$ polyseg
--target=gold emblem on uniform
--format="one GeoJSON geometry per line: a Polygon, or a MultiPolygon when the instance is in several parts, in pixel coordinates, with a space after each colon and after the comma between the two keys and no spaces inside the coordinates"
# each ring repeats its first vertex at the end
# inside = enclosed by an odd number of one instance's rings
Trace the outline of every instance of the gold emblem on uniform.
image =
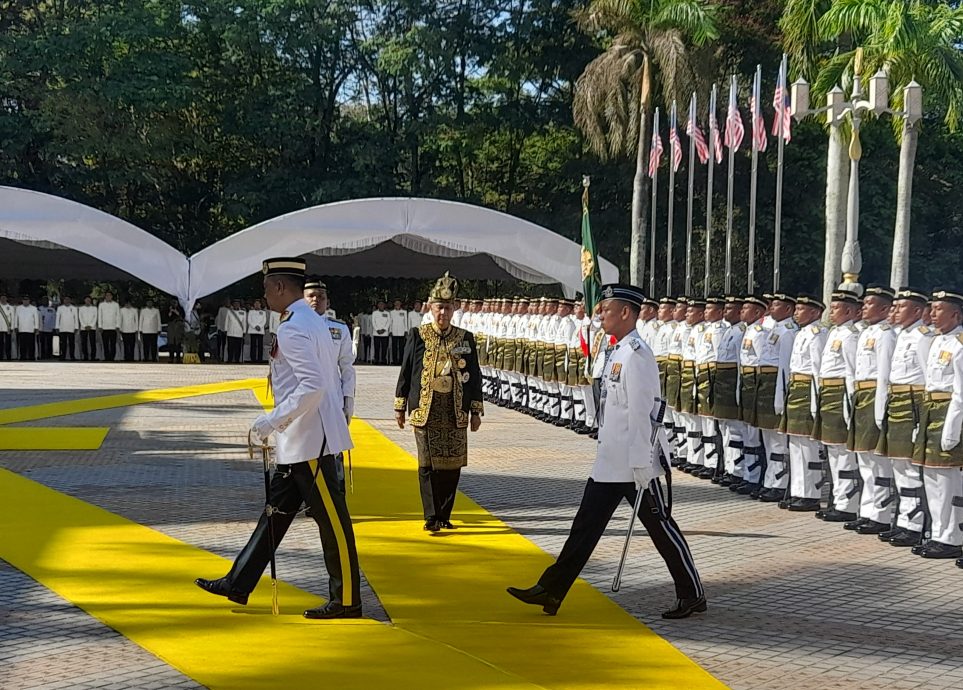
{"type": "Polygon", "coordinates": [[[876,342],[876,338],[868,338],[865,343],[864,348],[866,350],[873,350],[875,346],[876,342]]]}
{"type": "Polygon", "coordinates": [[[617,362],[612,365],[610,376],[610,381],[616,382],[620,380],[620,376],[622,367],[622,362],[617,362]]]}
{"type": "Polygon", "coordinates": [[[591,253],[587,249],[583,248],[581,254],[581,263],[582,279],[585,280],[594,274],[595,264],[591,253]]]}
{"type": "Polygon", "coordinates": [[[944,366],[948,365],[952,359],[952,352],[944,350],[939,353],[939,363],[944,366]]]}
{"type": "Polygon", "coordinates": [[[832,343],[831,347],[831,351],[836,352],[837,352],[841,351],[842,341],[840,340],[834,340],[832,343]]]}
{"type": "Polygon", "coordinates": [[[466,360],[464,359],[459,359],[457,363],[457,366],[461,369],[462,369],[466,368],[467,364],[466,360]]]}

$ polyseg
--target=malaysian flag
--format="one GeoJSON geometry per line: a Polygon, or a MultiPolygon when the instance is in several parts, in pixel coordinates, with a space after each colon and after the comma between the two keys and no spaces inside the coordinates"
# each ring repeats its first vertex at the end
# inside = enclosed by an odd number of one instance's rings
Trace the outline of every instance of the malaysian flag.
{"type": "Polygon", "coordinates": [[[787,61],[784,55],[777,79],[776,87],[773,98],[773,105],[775,112],[773,123],[772,135],[777,137],[781,135],[786,142],[791,141],[791,123],[790,94],[787,88],[787,61]]]}
{"type": "Polygon", "coordinates": [[[701,163],[704,164],[708,161],[709,155],[708,147],[704,136],[696,121],[696,97],[693,93],[690,103],[689,115],[686,127],[686,133],[693,141],[701,163]]]}
{"type": "Polygon", "coordinates": [[[650,178],[654,178],[661,161],[662,154],[664,149],[658,129],[659,117],[659,109],[656,108],[653,120],[653,126],[652,139],[650,148],[648,174],[650,178]]]}
{"type": "Polygon", "coordinates": [[[677,113],[675,100],[673,101],[669,134],[669,138],[671,157],[672,171],[676,173],[683,158],[681,143],[677,130],[677,113]]]}
{"type": "Polygon", "coordinates": [[[737,106],[736,93],[736,80],[733,76],[730,86],[730,94],[726,120],[725,141],[725,145],[731,150],[737,150],[741,144],[744,136],[744,127],[741,115],[737,106]]]}
{"type": "Polygon", "coordinates": [[[751,98],[752,130],[752,140],[754,150],[762,152],[767,150],[767,138],[764,119],[761,109],[760,99],[761,93],[761,68],[757,66],[757,72],[754,79],[753,86],[753,94],[751,98]]]}
{"type": "MultiPolygon", "coordinates": [[[[723,159],[723,149],[714,106],[710,107],[709,120],[709,129],[710,139],[713,145],[715,162],[721,163],[723,159]]],[[[710,102],[714,105],[714,99],[710,102]]]]}

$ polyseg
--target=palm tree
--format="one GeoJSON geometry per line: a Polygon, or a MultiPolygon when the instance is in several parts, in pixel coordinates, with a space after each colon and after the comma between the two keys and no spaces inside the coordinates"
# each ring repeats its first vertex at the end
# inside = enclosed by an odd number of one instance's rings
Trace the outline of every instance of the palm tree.
{"type": "Polygon", "coordinates": [[[647,194],[645,190],[647,118],[651,108],[653,82],[659,86],[666,104],[673,99],[685,101],[687,88],[695,81],[690,45],[701,47],[718,37],[716,18],[718,7],[709,0],[592,0],[576,17],[582,29],[605,38],[609,47],[588,65],[576,83],[573,111],[575,123],[583,133],[591,149],[604,159],[636,153],[636,166],[633,186],[630,258],[630,281],[642,286],[645,260],[647,194]]]}
{"type": "MultiPolygon", "coordinates": [[[[859,47],[865,69],[860,76],[870,76],[881,69],[887,74],[894,89],[894,103],[897,109],[902,108],[903,88],[915,80],[920,83],[930,103],[944,112],[944,122],[952,130],[957,129],[963,106],[963,60],[959,48],[963,33],[963,9],[956,3],[937,2],[932,0],[836,0],[817,23],[822,37],[850,34],[859,47]]],[[[919,134],[918,124],[899,117],[894,123],[900,143],[900,162],[897,193],[897,208],[890,284],[897,286],[907,283],[913,173],[919,134]]],[[[853,74],[857,50],[838,53],[824,68],[817,79],[816,90],[838,82],[846,72],[853,74]]]]}
{"type": "MultiPolygon", "coordinates": [[[[791,58],[792,77],[804,76],[810,81],[814,80],[825,60],[825,55],[830,51],[847,50],[850,40],[848,34],[837,35],[831,40],[825,40],[819,28],[819,22],[832,6],[832,0],[788,0],[780,24],[784,38],[784,48],[791,58]]],[[[849,160],[842,132],[838,126],[830,126],[829,131],[829,142],[827,158],[825,221],[825,242],[823,284],[823,297],[827,304],[841,276],[841,259],[845,235],[847,195],[849,180],[849,160]]],[[[815,103],[827,93],[817,89],[814,93],[815,103]]]]}

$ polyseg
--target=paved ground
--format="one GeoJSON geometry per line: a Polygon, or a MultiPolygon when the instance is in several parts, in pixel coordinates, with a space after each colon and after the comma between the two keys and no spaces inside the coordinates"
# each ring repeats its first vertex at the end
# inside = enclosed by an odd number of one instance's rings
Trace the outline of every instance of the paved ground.
{"type": "MultiPolygon", "coordinates": [[[[857,536],[814,520],[810,514],[790,514],[683,475],[675,483],[675,516],[688,537],[710,598],[709,615],[667,624],[657,614],[674,599],[666,571],[644,534],[638,533],[622,590],[612,598],[733,688],[949,688],[963,687],[963,611],[958,605],[963,573],[949,561],[924,561],[867,536],[857,536]]],[[[258,408],[249,393],[242,392],[110,410],[33,423],[37,425],[109,425],[112,431],[97,452],[0,453],[0,466],[229,558],[245,540],[260,508],[260,486],[250,483],[249,460],[238,442],[258,408]]],[[[0,688],[104,687],[127,688],[197,687],[191,680],[0,561],[0,688]]],[[[472,456],[461,489],[546,551],[556,554],[564,540],[591,462],[593,442],[509,411],[489,409],[482,430],[472,437],[472,456]]],[[[118,392],[249,377],[262,371],[247,367],[140,365],[0,365],[0,407],[11,407],[118,392]]],[[[360,368],[357,414],[413,452],[412,433],[395,428],[390,412],[394,373],[391,369],[360,368]]],[[[282,548],[279,577],[323,595],[315,534],[307,521],[299,521],[282,548]]],[[[629,511],[621,509],[583,576],[606,593],[618,558],[629,511]]],[[[529,585],[539,576],[535,573],[506,573],[506,584],[529,585]]],[[[373,593],[365,588],[365,611],[384,619],[373,593]]]]}

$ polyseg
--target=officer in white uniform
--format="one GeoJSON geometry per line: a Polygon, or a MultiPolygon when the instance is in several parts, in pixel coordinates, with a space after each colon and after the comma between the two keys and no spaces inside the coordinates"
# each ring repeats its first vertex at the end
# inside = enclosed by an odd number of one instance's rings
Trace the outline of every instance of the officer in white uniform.
{"type": "Polygon", "coordinates": [[[879,539],[895,546],[914,546],[920,543],[924,527],[925,509],[922,474],[919,468],[912,465],[913,439],[924,398],[926,364],[935,333],[922,323],[922,315],[930,296],[917,288],[901,287],[896,294],[894,323],[897,333],[890,371],[889,390],[886,413],[876,452],[889,458],[892,463],[895,487],[898,497],[896,527],[878,534],[879,539]]]}
{"type": "Polygon", "coordinates": [[[740,420],[739,399],[739,360],[740,350],[746,330],[746,325],[741,316],[743,297],[728,294],[725,298],[723,323],[724,327],[715,355],[716,375],[713,385],[713,416],[718,420],[722,435],[725,472],[718,482],[723,487],[739,486],[742,482],[744,454],[745,423],[740,420]]]}
{"type": "Polygon", "coordinates": [[[98,307],[94,305],[90,296],[85,296],[83,305],[79,307],[80,334],[81,340],[81,350],[83,361],[95,361],[97,358],[97,352],[96,335],[98,320],[98,307]]]}
{"type": "Polygon", "coordinates": [[[390,363],[398,366],[401,362],[404,350],[405,340],[409,329],[408,325],[409,315],[407,311],[403,308],[401,300],[394,300],[394,307],[389,313],[390,324],[389,328],[390,336],[390,363]]]}
{"type": "Polygon", "coordinates": [[[117,352],[117,332],[120,327],[120,305],[114,301],[112,292],[105,292],[104,300],[99,303],[97,307],[98,315],[97,324],[100,329],[103,348],[104,361],[111,362],[116,360],[117,352]]]}
{"type": "Polygon", "coordinates": [[[148,299],[144,307],[140,310],[139,325],[139,329],[141,333],[143,350],[142,355],[143,361],[154,362],[158,361],[157,341],[161,326],[161,319],[159,310],[155,307],[152,300],[148,299]]]}
{"type": "Polygon", "coordinates": [[[128,299],[120,311],[120,325],[119,329],[123,345],[123,358],[125,362],[131,362],[135,360],[136,352],[136,346],[139,323],[139,312],[128,299]]]}
{"type": "Polygon", "coordinates": [[[895,342],[895,331],[887,320],[890,308],[895,297],[895,290],[887,286],[870,285],[865,289],[862,315],[868,326],[859,334],[853,380],[855,390],[853,411],[850,420],[848,448],[856,452],[859,471],[863,482],[858,519],[845,524],[844,528],[862,534],[879,534],[890,529],[894,502],[892,461],[875,453],[887,405],[890,369],[895,342]]]}
{"type": "Polygon", "coordinates": [[[657,424],[657,436],[664,436],[659,412],[662,405],[657,368],[653,354],[636,332],[636,321],[645,295],[635,286],[613,285],[602,286],[602,328],[617,339],[617,344],[608,351],[604,370],[599,435],[596,458],[569,536],[556,562],[544,572],[536,585],[527,589],[509,588],[508,593],[526,603],[541,606],[546,613],[554,614],[593,552],[614,512],[624,499],[634,506],[638,491],[644,491],[638,516],[672,575],[678,599],[676,606],[662,614],[663,618],[683,618],[706,610],[704,591],[689,548],[678,526],[670,514],[671,502],[667,506],[660,479],[668,469],[668,461],[660,455],[665,443],[659,443],[655,453],[652,444],[652,425],[657,424]]]}
{"type": "Polygon", "coordinates": [[[328,295],[326,285],[317,277],[308,279],[304,287],[304,298],[316,313],[322,317],[329,331],[333,347],[333,361],[339,373],[343,400],[342,407],[346,421],[349,425],[353,414],[356,385],[355,358],[352,347],[352,340],[349,327],[343,321],[327,316],[328,295]]]}
{"type": "Polygon", "coordinates": [[[247,312],[246,319],[246,330],[249,336],[249,354],[251,363],[262,363],[264,351],[264,336],[267,326],[268,316],[268,312],[262,309],[262,305],[260,300],[255,300],[252,309],[247,312]]]}
{"type": "Polygon", "coordinates": [[[276,549],[301,507],[305,502],[320,531],[324,560],[329,577],[329,602],[303,614],[311,619],[356,618],[361,616],[359,567],[352,526],[341,484],[338,478],[336,455],[353,447],[341,405],[340,385],[330,359],[325,355],[334,348],[328,328],[303,298],[305,260],[296,258],[278,258],[263,262],[265,298],[270,309],[284,313],[271,354],[271,379],[276,408],[253,421],[252,434],[265,440],[273,433],[276,437],[277,469],[272,479],[268,503],[274,514],[263,513],[249,541],[237,557],[228,575],[216,580],[197,579],[197,586],[244,606],[270,559],[269,525],[273,527],[273,541],[276,549]]]}
{"type": "Polygon", "coordinates": [[[932,293],[931,313],[933,325],[939,333],[933,340],[926,363],[926,388],[914,450],[913,463],[922,467],[926,499],[931,520],[931,539],[926,544],[912,547],[912,552],[925,558],[958,558],[956,565],[963,567],[962,549],[963,541],[963,450],[960,443],[963,432],[963,298],[963,292],[953,288],[939,288],[932,293]]]}
{"type": "Polygon", "coordinates": [[[374,347],[374,360],[375,364],[382,365],[388,364],[388,354],[391,335],[391,317],[386,308],[386,303],[380,300],[371,315],[372,328],[374,347]]]}
{"type": "Polygon", "coordinates": [[[794,319],[800,328],[794,340],[789,365],[789,381],[786,408],[783,414],[781,430],[787,434],[790,469],[789,499],[779,505],[795,512],[819,511],[820,492],[823,482],[823,445],[812,438],[818,399],[818,381],[822,355],[828,335],[828,330],[820,321],[825,306],[816,296],[809,294],[800,294],[797,299],[794,319]]]}
{"type": "Polygon", "coordinates": [[[53,358],[53,338],[56,327],[56,309],[51,306],[47,297],[42,297],[38,309],[40,317],[39,350],[40,360],[48,360],[53,358]]]}
{"type": "Polygon", "coordinates": [[[744,424],[743,429],[743,465],[742,482],[730,484],[730,490],[742,495],[748,495],[752,498],[758,498],[762,491],[762,474],[766,464],[765,454],[758,422],[758,408],[757,399],[759,368],[760,359],[770,333],[763,325],[768,303],[762,298],[756,295],[747,295],[743,301],[741,314],[743,321],[746,325],[740,349],[739,360],[740,374],[739,381],[739,396],[741,420],[744,424]]]}
{"type": "Polygon", "coordinates": [[[15,330],[17,331],[19,361],[34,361],[36,357],[36,341],[40,326],[40,317],[38,309],[32,304],[29,296],[23,295],[22,304],[17,307],[16,312],[15,330]]]}
{"type": "Polygon", "coordinates": [[[227,346],[227,361],[230,363],[241,363],[243,356],[244,337],[247,330],[247,313],[242,307],[240,299],[233,299],[231,303],[232,307],[227,314],[226,324],[227,346]]]}
{"type": "Polygon", "coordinates": [[[79,313],[78,309],[72,302],[70,296],[65,295],[63,304],[58,307],[56,315],[56,330],[60,339],[60,360],[68,359],[72,361],[76,360],[76,334],[80,329],[79,313]]]}
{"type": "Polygon", "coordinates": [[[408,311],[407,318],[407,330],[419,327],[422,323],[423,315],[422,310],[423,304],[421,301],[415,300],[412,305],[412,309],[408,311]]]}
{"type": "Polygon", "coordinates": [[[0,294],[0,360],[11,360],[13,354],[12,345],[13,335],[16,323],[16,312],[14,306],[8,303],[8,297],[4,294],[0,294]]]}

